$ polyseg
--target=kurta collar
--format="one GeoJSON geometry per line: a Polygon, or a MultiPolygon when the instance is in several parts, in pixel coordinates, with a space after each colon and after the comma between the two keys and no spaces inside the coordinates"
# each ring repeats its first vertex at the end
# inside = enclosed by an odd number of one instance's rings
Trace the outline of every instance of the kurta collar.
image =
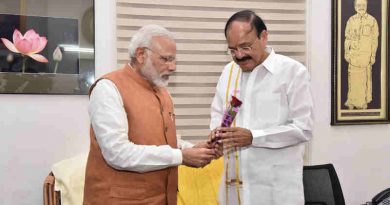
{"type": "Polygon", "coordinates": [[[358,14],[361,19],[367,19],[368,15],[368,13],[364,13],[366,14],[360,15],[358,14]]]}
{"type": "Polygon", "coordinates": [[[272,48],[267,46],[266,48],[266,52],[270,54],[268,56],[261,64],[254,68],[254,70],[256,69],[260,69],[264,67],[267,70],[272,74],[275,72],[274,63],[275,52],[274,51],[272,48]]]}
{"type": "Polygon", "coordinates": [[[355,20],[359,20],[364,19],[364,20],[368,18],[369,14],[366,12],[365,14],[361,15],[358,13],[357,13],[351,18],[357,19],[355,20]]]}

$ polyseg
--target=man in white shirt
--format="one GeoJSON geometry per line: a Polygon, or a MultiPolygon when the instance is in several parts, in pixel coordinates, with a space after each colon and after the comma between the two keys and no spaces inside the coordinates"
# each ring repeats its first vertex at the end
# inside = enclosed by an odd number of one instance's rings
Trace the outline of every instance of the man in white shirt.
{"type": "Polygon", "coordinates": [[[275,53],[273,49],[267,46],[268,33],[265,24],[253,11],[245,10],[236,13],[226,22],[225,31],[229,51],[234,61],[226,65],[219,80],[211,109],[211,121],[210,128],[213,129],[211,136],[223,144],[225,152],[224,157],[225,162],[224,173],[219,194],[220,204],[237,205],[295,205],[304,204],[304,197],[302,177],[303,158],[305,147],[304,143],[311,139],[313,122],[312,101],[308,71],[302,64],[290,58],[275,53]],[[231,99],[231,96],[235,96],[243,102],[231,128],[220,127],[224,112],[231,99]]]}
{"type": "Polygon", "coordinates": [[[89,111],[91,123],[91,145],[87,164],[84,197],[84,204],[132,204],[159,205],[163,204],[176,205],[177,183],[177,166],[181,164],[193,167],[203,167],[218,155],[218,147],[204,142],[194,145],[176,139],[175,117],[172,100],[165,87],[168,83],[169,76],[176,70],[176,45],[172,34],[163,27],[155,25],[149,25],[141,28],[132,38],[129,47],[130,62],[120,69],[107,74],[97,80],[91,88],[89,111]]]}

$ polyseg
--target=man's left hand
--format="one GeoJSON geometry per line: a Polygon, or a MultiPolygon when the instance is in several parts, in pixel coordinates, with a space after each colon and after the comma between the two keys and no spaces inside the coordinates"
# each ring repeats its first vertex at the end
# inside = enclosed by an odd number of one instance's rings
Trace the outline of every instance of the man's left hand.
{"type": "Polygon", "coordinates": [[[251,145],[253,137],[251,131],[247,129],[239,127],[219,127],[221,128],[217,128],[217,132],[216,134],[217,138],[220,138],[224,147],[224,149],[228,149],[228,150],[234,147],[243,147],[251,145]]]}

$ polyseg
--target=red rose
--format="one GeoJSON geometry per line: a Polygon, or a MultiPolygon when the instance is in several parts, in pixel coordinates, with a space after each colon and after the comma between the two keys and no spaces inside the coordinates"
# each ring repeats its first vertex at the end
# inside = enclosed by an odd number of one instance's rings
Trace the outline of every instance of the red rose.
{"type": "Polygon", "coordinates": [[[230,103],[232,107],[239,107],[242,103],[239,99],[234,96],[232,96],[232,98],[231,103],[230,103]]]}

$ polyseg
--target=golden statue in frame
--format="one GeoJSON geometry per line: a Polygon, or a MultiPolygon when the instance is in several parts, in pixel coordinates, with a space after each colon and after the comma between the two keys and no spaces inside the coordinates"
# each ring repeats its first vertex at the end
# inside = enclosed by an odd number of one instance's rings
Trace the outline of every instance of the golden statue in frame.
{"type": "Polygon", "coordinates": [[[345,30],[345,53],[344,57],[348,64],[348,89],[347,100],[344,105],[350,109],[367,109],[367,104],[372,101],[372,66],[375,62],[378,45],[378,39],[379,33],[377,20],[371,15],[367,13],[367,0],[355,0],[354,3],[356,14],[350,17],[347,22],[345,30]]]}

